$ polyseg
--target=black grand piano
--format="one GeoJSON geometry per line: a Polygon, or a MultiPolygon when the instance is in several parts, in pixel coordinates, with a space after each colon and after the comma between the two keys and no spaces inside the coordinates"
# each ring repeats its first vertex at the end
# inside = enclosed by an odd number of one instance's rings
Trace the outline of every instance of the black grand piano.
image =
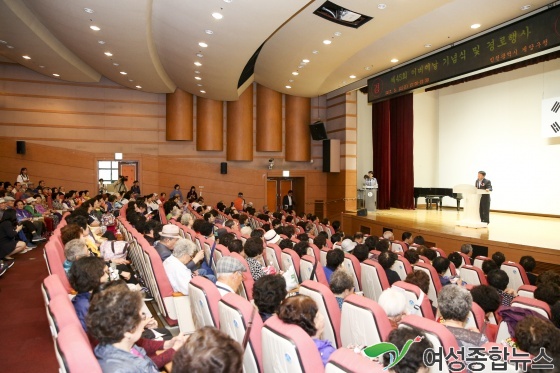
{"type": "Polygon", "coordinates": [[[423,197],[426,198],[426,209],[430,208],[432,204],[435,204],[436,208],[442,209],[442,200],[444,196],[450,197],[455,199],[457,203],[457,211],[461,210],[460,209],[460,200],[463,198],[461,193],[453,193],[453,188],[421,188],[415,187],[414,192],[415,208],[417,208],[418,200],[419,197],[423,197]]]}

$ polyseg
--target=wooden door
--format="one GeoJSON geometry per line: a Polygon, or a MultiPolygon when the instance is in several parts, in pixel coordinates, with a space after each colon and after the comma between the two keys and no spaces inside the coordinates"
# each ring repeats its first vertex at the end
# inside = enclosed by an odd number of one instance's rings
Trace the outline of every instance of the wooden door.
{"type": "Polygon", "coordinates": [[[119,165],[120,170],[119,174],[129,179],[125,183],[126,186],[129,191],[134,181],[137,180],[137,163],[135,162],[131,163],[127,162],[120,162],[119,165]]]}
{"type": "Polygon", "coordinates": [[[284,206],[281,206],[283,197],[288,194],[288,191],[292,189],[292,180],[290,179],[282,179],[284,180],[280,180],[279,191],[278,190],[279,198],[278,205],[284,208],[284,206]]]}
{"type": "Polygon", "coordinates": [[[277,180],[272,179],[268,179],[267,182],[267,205],[269,210],[272,211],[277,211],[277,180]]]}

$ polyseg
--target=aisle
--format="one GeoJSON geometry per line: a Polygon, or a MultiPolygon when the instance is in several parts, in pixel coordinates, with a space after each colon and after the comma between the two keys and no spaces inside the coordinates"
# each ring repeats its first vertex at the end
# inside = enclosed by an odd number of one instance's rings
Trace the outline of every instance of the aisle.
{"type": "Polygon", "coordinates": [[[55,356],[53,342],[46,316],[46,312],[40,286],[43,280],[48,274],[43,255],[43,243],[35,249],[23,255],[16,255],[16,263],[0,279],[0,339],[2,343],[0,350],[0,370],[13,373],[28,372],[54,373],[58,371],[58,364],[55,356]]]}

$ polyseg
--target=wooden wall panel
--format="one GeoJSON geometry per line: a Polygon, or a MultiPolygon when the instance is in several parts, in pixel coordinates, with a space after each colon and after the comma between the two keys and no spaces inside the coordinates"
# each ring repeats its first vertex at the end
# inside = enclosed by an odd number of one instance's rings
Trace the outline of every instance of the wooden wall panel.
{"type": "Polygon", "coordinates": [[[177,88],[175,92],[166,95],[166,140],[172,140],[193,141],[193,95],[178,88],[177,88]]]}
{"type": "Polygon", "coordinates": [[[223,151],[223,105],[222,101],[213,100],[201,97],[197,97],[197,115],[196,146],[196,151],[223,151]]]}
{"type": "Polygon", "coordinates": [[[249,86],[240,97],[238,101],[233,101],[227,102],[227,161],[253,161],[253,84],[249,86]]]}
{"type": "Polygon", "coordinates": [[[309,128],[310,120],[310,99],[306,98],[286,95],[285,98],[286,111],[285,115],[286,119],[285,135],[286,141],[285,157],[286,161],[299,162],[308,162],[311,158],[311,148],[310,144],[311,140],[309,128]]]}
{"type": "Polygon", "coordinates": [[[282,151],[282,95],[281,93],[257,84],[257,97],[256,150],[269,152],[276,151],[282,151]]]}

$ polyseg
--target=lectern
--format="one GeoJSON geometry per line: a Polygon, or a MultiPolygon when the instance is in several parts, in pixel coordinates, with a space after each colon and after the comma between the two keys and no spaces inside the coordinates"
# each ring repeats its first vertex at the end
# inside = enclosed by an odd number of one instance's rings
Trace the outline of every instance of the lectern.
{"type": "Polygon", "coordinates": [[[476,228],[482,228],[487,227],[487,223],[480,220],[480,211],[479,211],[481,195],[484,194],[490,194],[490,192],[482,189],[478,189],[474,186],[469,184],[462,184],[454,186],[453,190],[454,193],[462,193],[465,199],[463,218],[457,221],[455,225],[476,228]]]}
{"type": "Polygon", "coordinates": [[[376,211],[377,197],[377,192],[378,188],[374,187],[366,187],[368,186],[364,187],[364,193],[365,207],[369,213],[371,211],[376,211]]]}

